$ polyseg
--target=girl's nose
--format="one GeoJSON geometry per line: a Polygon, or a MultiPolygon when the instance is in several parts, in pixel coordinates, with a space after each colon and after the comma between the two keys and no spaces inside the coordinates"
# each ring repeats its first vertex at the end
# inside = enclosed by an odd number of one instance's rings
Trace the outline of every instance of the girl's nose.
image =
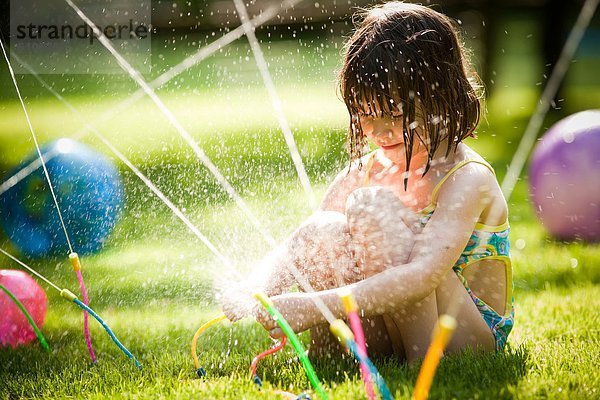
{"type": "Polygon", "coordinates": [[[393,133],[391,129],[382,129],[378,130],[375,130],[374,132],[374,136],[377,137],[388,137],[388,138],[393,136],[393,133]]]}

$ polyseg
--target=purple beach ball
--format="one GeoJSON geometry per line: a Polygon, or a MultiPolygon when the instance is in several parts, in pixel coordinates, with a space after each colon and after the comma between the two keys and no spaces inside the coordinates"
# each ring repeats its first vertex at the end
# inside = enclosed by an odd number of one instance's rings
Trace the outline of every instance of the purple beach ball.
{"type": "Polygon", "coordinates": [[[600,242],[600,110],[589,110],[571,115],[553,125],[536,145],[529,165],[529,186],[532,202],[539,219],[552,236],[561,240],[581,240],[591,242],[600,242]]]}

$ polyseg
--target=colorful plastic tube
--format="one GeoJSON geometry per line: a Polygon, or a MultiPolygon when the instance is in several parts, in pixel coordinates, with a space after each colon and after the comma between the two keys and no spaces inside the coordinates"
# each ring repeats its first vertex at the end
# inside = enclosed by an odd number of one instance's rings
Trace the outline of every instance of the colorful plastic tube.
{"type": "Polygon", "coordinates": [[[439,319],[435,329],[434,329],[432,341],[427,352],[417,379],[413,396],[413,400],[423,400],[427,399],[431,385],[444,350],[449,342],[457,326],[457,322],[454,317],[447,315],[442,315],[439,319]]]}
{"type": "Polygon", "coordinates": [[[288,338],[292,346],[296,352],[306,372],[308,378],[312,386],[322,399],[326,400],[328,397],[322,386],[306,353],[299,339],[289,324],[282,315],[275,307],[273,303],[267,295],[263,292],[254,293],[254,296],[275,320],[284,333],[288,338]]]}
{"type": "Polygon", "coordinates": [[[197,356],[196,350],[197,346],[197,341],[199,337],[205,330],[214,325],[226,319],[226,315],[222,314],[210,320],[201,326],[196,332],[193,337],[191,345],[191,352],[194,363],[196,369],[196,373],[197,373],[199,377],[203,377],[207,374],[204,368],[200,366],[199,360],[197,356]]]}
{"type": "Polygon", "coordinates": [[[30,325],[34,331],[40,343],[45,350],[49,352],[51,351],[47,342],[44,337],[42,333],[25,307],[11,291],[3,285],[0,284],[0,289],[5,292],[8,296],[17,306],[24,315],[28,321],[30,325]]]}
{"type": "Polygon", "coordinates": [[[374,365],[367,356],[356,344],[353,333],[343,321],[338,319],[331,324],[330,327],[331,332],[340,339],[341,343],[345,345],[346,347],[360,363],[366,365],[369,369],[370,373],[374,380],[378,388],[381,395],[384,400],[393,400],[393,397],[383,378],[374,365]]]}
{"type": "MultiPolygon", "coordinates": [[[[89,298],[84,280],[82,274],[81,269],[82,269],[80,260],[78,254],[75,252],[71,252],[69,255],[69,259],[71,263],[73,269],[76,275],[80,288],[81,294],[83,298],[83,302],[85,305],[89,305],[89,298]]],[[[89,328],[89,322],[88,313],[84,310],[84,334],[86,343],[90,357],[93,363],[97,363],[97,359],[92,345],[90,329],[89,328]]]]}
{"type": "MultiPolygon", "coordinates": [[[[206,372],[204,368],[200,366],[199,360],[196,353],[197,341],[200,335],[210,327],[226,319],[226,315],[219,315],[202,325],[196,332],[193,337],[191,347],[192,356],[198,377],[202,377],[206,376],[206,372]]],[[[250,370],[251,378],[258,387],[262,387],[262,382],[256,373],[258,362],[268,355],[273,354],[283,349],[287,341],[285,336],[280,343],[276,346],[261,353],[254,358],[251,363],[250,370]]],[[[287,398],[296,400],[309,399],[306,395],[302,394],[298,396],[291,393],[279,390],[275,390],[275,394],[283,396],[287,398]]]]}
{"type": "MultiPolygon", "coordinates": [[[[367,354],[366,343],[362,326],[358,312],[358,307],[350,289],[346,288],[343,288],[338,291],[338,294],[342,300],[343,305],[349,321],[357,345],[366,356],[367,354]]],[[[364,384],[368,399],[373,400],[375,399],[375,394],[372,383],[372,379],[367,364],[360,362],[360,369],[364,384]]]]}
{"type": "Polygon", "coordinates": [[[78,306],[84,311],[88,313],[97,320],[120,350],[129,358],[134,362],[135,366],[141,369],[142,366],[132,353],[121,343],[105,321],[93,310],[89,306],[85,304],[76,297],[73,293],[66,289],[62,289],[60,293],[62,297],[74,303],[78,306]]]}
{"type": "Polygon", "coordinates": [[[259,362],[264,358],[269,355],[273,354],[282,350],[287,342],[287,337],[284,337],[280,342],[280,343],[273,347],[259,354],[252,360],[250,368],[250,377],[259,387],[262,386],[262,382],[256,373],[257,367],[259,362]]]}

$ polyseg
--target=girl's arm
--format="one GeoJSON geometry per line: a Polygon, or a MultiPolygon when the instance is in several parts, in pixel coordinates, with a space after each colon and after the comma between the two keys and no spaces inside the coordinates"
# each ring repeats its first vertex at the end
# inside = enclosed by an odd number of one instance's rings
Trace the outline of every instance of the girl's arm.
{"type": "Polygon", "coordinates": [[[345,213],[347,199],[351,193],[361,185],[364,175],[364,171],[359,171],[357,166],[354,164],[350,167],[350,171],[346,168],[339,173],[328,188],[320,205],[320,210],[325,211],[334,211],[342,213],[345,213]]]}
{"type": "MultiPolygon", "coordinates": [[[[408,263],[384,271],[364,280],[348,286],[353,292],[364,315],[371,316],[385,314],[421,300],[431,293],[441,282],[465,247],[482,212],[492,199],[492,188],[496,180],[488,171],[474,164],[462,167],[444,185],[439,193],[437,209],[418,238],[408,263]]],[[[314,304],[313,297],[317,297],[324,302],[338,318],[343,317],[344,313],[335,289],[313,293],[292,293],[275,297],[274,301],[295,330],[302,331],[326,322],[322,314],[314,304]]],[[[260,314],[259,321],[269,330],[276,328],[274,322],[260,314]]]]}

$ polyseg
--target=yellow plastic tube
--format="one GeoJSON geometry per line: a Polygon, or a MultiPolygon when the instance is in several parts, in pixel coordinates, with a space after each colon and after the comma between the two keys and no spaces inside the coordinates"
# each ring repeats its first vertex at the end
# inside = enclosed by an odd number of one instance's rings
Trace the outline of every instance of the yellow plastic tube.
{"type": "Polygon", "coordinates": [[[199,337],[205,330],[227,318],[224,314],[220,315],[210,320],[201,326],[196,332],[193,337],[191,345],[191,352],[194,363],[196,369],[199,370],[201,367],[196,353],[197,341],[199,337]]]}
{"type": "Polygon", "coordinates": [[[454,317],[447,315],[441,315],[433,333],[432,341],[427,352],[417,379],[412,399],[415,400],[423,400],[427,399],[431,385],[444,350],[449,342],[457,326],[457,322],[454,317]]]}

